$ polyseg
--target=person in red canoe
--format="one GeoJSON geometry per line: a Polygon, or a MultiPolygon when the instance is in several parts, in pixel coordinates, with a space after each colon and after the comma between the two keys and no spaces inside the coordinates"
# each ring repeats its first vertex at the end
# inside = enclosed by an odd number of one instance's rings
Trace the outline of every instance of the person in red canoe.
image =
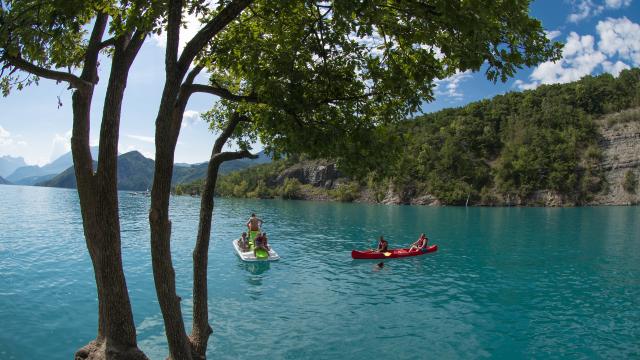
{"type": "Polygon", "coordinates": [[[373,252],[384,252],[388,251],[388,242],[382,237],[384,236],[380,236],[380,238],[377,247],[373,252]]]}
{"type": "Polygon", "coordinates": [[[422,233],[417,241],[411,244],[410,248],[408,250],[409,252],[414,251],[425,249],[427,248],[428,240],[428,239],[424,233],[422,233]]]}

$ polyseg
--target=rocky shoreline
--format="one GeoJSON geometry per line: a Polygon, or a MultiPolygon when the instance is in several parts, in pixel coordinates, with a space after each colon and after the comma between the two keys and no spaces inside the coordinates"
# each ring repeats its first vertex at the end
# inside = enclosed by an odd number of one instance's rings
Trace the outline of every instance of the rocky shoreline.
{"type": "MultiPolygon", "coordinates": [[[[496,192],[491,195],[492,202],[469,202],[468,206],[533,206],[556,207],[611,205],[633,205],[640,204],[640,195],[636,179],[634,187],[631,191],[625,183],[629,178],[640,179],[640,121],[636,116],[640,109],[627,110],[633,112],[634,121],[612,122],[609,116],[597,121],[600,137],[598,144],[601,154],[599,161],[595,168],[603,174],[601,188],[593,197],[583,202],[577,202],[557,192],[543,189],[533,192],[528,198],[506,197],[496,192]]],[[[267,184],[269,187],[281,185],[288,179],[295,179],[302,185],[297,192],[297,198],[303,200],[330,201],[340,201],[330,195],[331,192],[349,183],[349,179],[343,176],[336,167],[335,163],[324,160],[318,161],[305,161],[289,167],[267,184]]],[[[399,190],[390,185],[382,195],[376,196],[371,189],[360,186],[354,195],[353,202],[399,205],[403,204],[429,206],[442,206],[443,204],[438,198],[430,194],[422,194],[405,190],[399,190]]]]}

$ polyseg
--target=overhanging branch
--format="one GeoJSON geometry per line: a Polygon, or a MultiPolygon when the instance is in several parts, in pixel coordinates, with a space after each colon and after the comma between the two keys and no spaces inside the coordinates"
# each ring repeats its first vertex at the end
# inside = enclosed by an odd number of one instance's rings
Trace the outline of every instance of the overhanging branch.
{"type": "Polygon", "coordinates": [[[243,102],[258,103],[258,98],[254,95],[238,95],[233,93],[227,89],[223,88],[200,84],[192,84],[190,85],[185,85],[185,89],[191,94],[198,92],[212,94],[224,99],[237,102],[243,102]]]}
{"type": "Polygon", "coordinates": [[[53,70],[36,65],[25,60],[18,56],[5,56],[4,59],[13,66],[21,70],[43,78],[59,81],[63,81],[69,83],[70,87],[78,89],[92,85],[88,82],[83,80],[79,77],[71,73],[53,70]]]}
{"type": "Polygon", "coordinates": [[[212,159],[213,163],[218,165],[224,162],[234,160],[245,158],[255,159],[259,157],[257,154],[253,154],[246,150],[235,152],[222,152],[214,155],[212,159]]]}

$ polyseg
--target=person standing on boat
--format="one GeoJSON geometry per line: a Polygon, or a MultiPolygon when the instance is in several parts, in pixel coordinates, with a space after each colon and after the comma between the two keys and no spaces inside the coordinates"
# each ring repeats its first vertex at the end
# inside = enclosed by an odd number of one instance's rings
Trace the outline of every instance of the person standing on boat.
{"type": "Polygon", "coordinates": [[[257,236],[261,229],[263,222],[263,220],[257,217],[255,213],[252,213],[250,218],[249,219],[246,224],[248,228],[249,232],[249,239],[252,240],[257,236]]]}

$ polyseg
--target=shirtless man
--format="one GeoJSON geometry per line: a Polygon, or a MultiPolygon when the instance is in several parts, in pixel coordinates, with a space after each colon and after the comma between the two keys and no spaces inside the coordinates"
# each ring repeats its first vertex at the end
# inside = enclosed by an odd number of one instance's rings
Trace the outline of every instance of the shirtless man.
{"type": "Polygon", "coordinates": [[[251,216],[247,222],[246,225],[248,227],[249,233],[249,239],[253,239],[257,236],[260,231],[261,227],[263,223],[263,220],[257,217],[255,213],[252,213],[251,216]]]}

